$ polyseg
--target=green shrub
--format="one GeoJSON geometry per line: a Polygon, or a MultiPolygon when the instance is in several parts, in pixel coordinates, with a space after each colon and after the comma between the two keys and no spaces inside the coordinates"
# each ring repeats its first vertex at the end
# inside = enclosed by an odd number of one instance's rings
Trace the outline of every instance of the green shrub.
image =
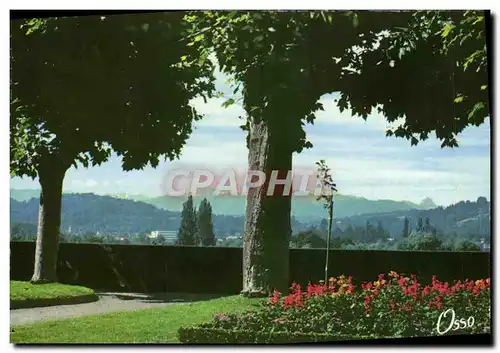
{"type": "Polygon", "coordinates": [[[303,292],[299,285],[293,284],[291,293],[283,297],[277,290],[272,297],[262,303],[260,310],[238,314],[224,313],[216,314],[212,322],[199,326],[199,331],[193,331],[198,342],[213,340],[208,336],[203,338],[203,334],[213,330],[217,333],[217,340],[261,340],[272,333],[279,332],[288,335],[290,339],[312,334],[315,338],[322,337],[334,338],[377,337],[416,337],[446,334],[469,334],[490,332],[491,314],[490,279],[462,282],[456,281],[451,285],[433,278],[432,285],[422,286],[414,276],[407,277],[391,271],[388,277],[380,275],[377,281],[362,284],[361,288],[355,288],[350,277],[331,278],[329,284],[310,285],[303,292]]]}
{"type": "Polygon", "coordinates": [[[236,330],[216,328],[212,328],[205,325],[201,325],[197,327],[180,328],[178,334],[180,342],[187,344],[274,344],[295,343],[318,342],[327,342],[353,340],[366,339],[370,339],[367,337],[339,336],[333,336],[328,334],[322,333],[280,332],[260,332],[245,330],[236,330]]]}

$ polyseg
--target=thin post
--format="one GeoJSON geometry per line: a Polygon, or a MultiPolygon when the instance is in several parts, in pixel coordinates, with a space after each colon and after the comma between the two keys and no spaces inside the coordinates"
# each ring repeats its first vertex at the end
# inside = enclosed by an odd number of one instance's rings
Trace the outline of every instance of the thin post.
{"type": "Polygon", "coordinates": [[[329,220],[328,228],[327,241],[326,259],[325,264],[325,284],[329,283],[328,282],[328,272],[329,256],[331,237],[332,230],[333,210],[333,200],[331,200],[331,202],[328,208],[329,220]]]}

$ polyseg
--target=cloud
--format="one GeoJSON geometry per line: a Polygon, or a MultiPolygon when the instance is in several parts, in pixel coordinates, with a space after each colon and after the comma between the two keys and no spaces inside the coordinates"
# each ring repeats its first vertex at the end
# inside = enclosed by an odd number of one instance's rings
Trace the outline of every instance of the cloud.
{"type": "Polygon", "coordinates": [[[324,111],[320,111],[316,113],[316,117],[315,124],[322,125],[352,125],[360,128],[384,131],[392,127],[396,127],[404,121],[404,119],[399,119],[389,124],[384,116],[373,109],[371,113],[366,120],[359,116],[353,116],[351,110],[345,110],[341,113],[335,102],[339,97],[339,95],[325,95],[321,97],[320,101],[323,105],[324,111]]]}
{"type": "Polygon", "coordinates": [[[238,141],[227,141],[214,139],[210,145],[187,145],[183,150],[181,157],[179,158],[179,162],[188,164],[203,165],[207,164],[217,166],[223,166],[236,167],[246,165],[248,152],[244,138],[238,141]]]}
{"type": "Polygon", "coordinates": [[[92,179],[88,179],[90,180],[85,181],[85,187],[90,188],[94,187],[98,185],[98,182],[92,179]]]}
{"type": "Polygon", "coordinates": [[[212,126],[221,127],[238,127],[244,123],[244,119],[239,119],[240,116],[245,116],[245,112],[241,105],[242,104],[234,104],[226,108],[221,105],[227,100],[224,98],[216,98],[208,99],[206,103],[204,101],[201,97],[199,97],[192,100],[192,106],[200,113],[205,115],[201,120],[194,123],[195,128],[199,128],[212,126]]]}
{"type": "Polygon", "coordinates": [[[87,189],[95,187],[99,185],[99,184],[96,180],[92,179],[80,180],[82,179],[70,179],[69,182],[70,186],[75,188],[82,189],[87,189]]]}

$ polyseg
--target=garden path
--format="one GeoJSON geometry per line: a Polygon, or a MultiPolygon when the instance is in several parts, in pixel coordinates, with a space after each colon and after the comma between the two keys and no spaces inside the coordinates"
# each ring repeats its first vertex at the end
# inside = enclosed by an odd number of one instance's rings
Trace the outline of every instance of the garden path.
{"type": "Polygon", "coordinates": [[[176,305],[189,303],[194,301],[211,299],[216,296],[204,295],[195,295],[171,293],[145,294],[135,293],[96,293],[99,297],[98,301],[89,303],[70,305],[64,305],[24,309],[20,309],[10,310],[10,327],[42,321],[58,320],[68,318],[91,315],[108,313],[120,311],[132,311],[141,309],[156,308],[164,307],[170,305],[176,305]]]}

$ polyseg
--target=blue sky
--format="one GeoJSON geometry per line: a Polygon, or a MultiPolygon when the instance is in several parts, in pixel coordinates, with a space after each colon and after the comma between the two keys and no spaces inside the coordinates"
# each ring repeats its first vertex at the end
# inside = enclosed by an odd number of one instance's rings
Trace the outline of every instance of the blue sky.
{"type": "MultiPolygon", "coordinates": [[[[382,116],[375,114],[370,115],[367,120],[351,116],[349,112],[340,113],[334,103],[335,95],[326,95],[321,98],[326,111],[318,112],[315,124],[306,126],[307,135],[314,147],[293,156],[294,167],[315,168],[315,162],[324,158],[331,168],[340,193],[375,199],[407,200],[417,202],[429,196],[438,204],[447,205],[463,200],[475,200],[479,196],[490,198],[490,121],[479,127],[469,127],[459,137],[460,148],[454,149],[441,149],[439,141],[433,137],[417,146],[411,146],[408,140],[386,137],[384,132],[389,126],[382,116]]],[[[205,115],[202,121],[196,122],[194,131],[184,148],[180,160],[173,162],[163,162],[155,169],[149,167],[142,171],[122,172],[119,158],[115,156],[100,167],[71,169],[67,172],[63,187],[65,192],[92,192],[100,194],[111,194],[122,193],[158,196],[162,193],[161,182],[168,169],[181,165],[204,166],[216,168],[246,168],[247,152],[245,144],[245,133],[239,127],[243,121],[237,118],[244,115],[244,111],[239,104],[226,108],[220,107],[225,98],[211,99],[205,104],[202,99],[193,100],[193,105],[205,115]]],[[[20,189],[39,188],[38,182],[30,179],[12,178],[10,187],[20,189]]],[[[225,92],[230,91],[223,75],[217,75],[217,88],[225,92]]]]}

